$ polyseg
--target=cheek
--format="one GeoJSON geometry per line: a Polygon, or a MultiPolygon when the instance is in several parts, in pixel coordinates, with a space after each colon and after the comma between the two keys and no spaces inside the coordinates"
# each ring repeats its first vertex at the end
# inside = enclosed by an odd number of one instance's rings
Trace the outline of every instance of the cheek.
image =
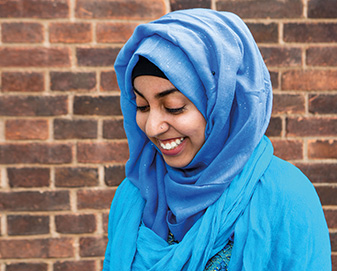
{"type": "Polygon", "coordinates": [[[144,132],[145,132],[146,116],[145,118],[144,114],[141,114],[137,113],[136,116],[136,122],[139,128],[144,132]]]}

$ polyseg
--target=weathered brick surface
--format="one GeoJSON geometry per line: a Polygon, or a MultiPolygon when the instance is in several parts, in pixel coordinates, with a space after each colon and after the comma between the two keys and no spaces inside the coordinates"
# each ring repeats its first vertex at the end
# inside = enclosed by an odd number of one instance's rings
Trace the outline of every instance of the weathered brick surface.
{"type": "Polygon", "coordinates": [[[106,67],[106,66],[110,67],[114,65],[113,64],[118,53],[120,49],[118,48],[77,48],[76,52],[77,62],[79,66],[86,66],[91,67],[89,66],[96,67],[101,66],[106,67]]]}
{"type": "Polygon", "coordinates": [[[69,16],[69,0],[5,0],[0,2],[0,18],[15,18],[13,17],[22,18],[42,18],[46,19],[59,18],[65,18],[69,16]]]}
{"type": "Polygon", "coordinates": [[[44,90],[44,77],[42,73],[34,72],[3,72],[1,75],[1,79],[2,83],[1,90],[4,92],[40,92],[44,90]]]}
{"type": "Polygon", "coordinates": [[[74,256],[74,249],[73,240],[70,238],[52,238],[48,239],[22,239],[4,240],[0,240],[0,259],[13,259],[36,258],[68,258],[74,256]],[[18,252],[18,248],[22,248],[18,252]]]}
{"type": "Polygon", "coordinates": [[[83,163],[116,163],[114,162],[121,163],[125,163],[128,158],[128,146],[126,142],[119,142],[109,143],[103,142],[101,143],[78,143],[77,148],[77,158],[78,162],[83,163]]]}
{"type": "Polygon", "coordinates": [[[22,164],[20,163],[29,164],[57,164],[70,163],[72,159],[72,149],[70,145],[66,144],[43,144],[35,143],[33,144],[27,143],[23,144],[0,144],[0,164],[22,164]]]}
{"type": "Polygon", "coordinates": [[[337,33],[337,23],[286,23],[284,26],[284,40],[287,42],[308,43],[329,42],[337,42],[337,36],[332,33],[337,33]]]}
{"type": "Polygon", "coordinates": [[[325,214],[331,234],[333,270],[337,271],[336,199],[337,169],[337,133],[336,129],[337,109],[337,45],[336,0],[302,0],[136,0],[1,0],[0,5],[0,227],[0,271],[102,271],[108,224],[109,209],[117,187],[125,177],[125,164],[129,156],[120,106],[120,93],[113,64],[118,53],[137,25],[160,17],[170,10],[204,7],[236,12],[247,22],[268,67],[274,92],[272,117],[266,133],[272,141],[276,155],[297,165],[316,187],[324,207],[325,214]]]}
{"type": "Polygon", "coordinates": [[[107,238],[105,237],[98,237],[100,238],[94,237],[84,237],[80,239],[80,256],[83,257],[90,257],[103,256],[104,254],[107,243],[107,238]]]}
{"type": "Polygon", "coordinates": [[[125,167],[120,165],[115,165],[113,166],[109,166],[105,167],[105,181],[106,185],[111,186],[118,186],[122,181],[125,177],[125,167]]]}
{"type": "Polygon", "coordinates": [[[82,270],[89,271],[96,271],[96,266],[95,261],[85,260],[87,261],[67,261],[57,262],[53,265],[54,271],[84,271],[82,270]]]}
{"type": "Polygon", "coordinates": [[[11,47],[9,48],[0,48],[0,67],[70,67],[70,50],[67,48],[46,48],[40,47],[34,48],[18,48],[11,47]]]}
{"type": "Polygon", "coordinates": [[[135,28],[138,24],[137,23],[129,22],[123,23],[119,22],[116,22],[112,23],[101,23],[97,24],[96,33],[97,37],[97,41],[101,43],[116,43],[125,42],[129,39],[135,28]]]}
{"type": "Polygon", "coordinates": [[[96,74],[93,72],[88,73],[86,72],[79,73],[65,72],[51,72],[50,74],[51,90],[62,91],[91,91],[95,89],[96,83],[96,74]]]}
{"type": "Polygon", "coordinates": [[[76,7],[75,11],[77,17],[91,19],[89,18],[112,19],[152,19],[157,18],[165,14],[165,4],[163,0],[136,0],[131,2],[122,0],[102,0],[94,2],[90,0],[78,0],[76,3],[76,7]]]}
{"type": "Polygon", "coordinates": [[[235,13],[244,18],[302,18],[302,10],[303,6],[302,1],[298,0],[288,0],[282,1],[272,0],[267,2],[263,0],[252,1],[248,0],[240,0],[236,1],[226,0],[220,0],[216,2],[216,6],[217,10],[230,11],[235,13]]]}
{"type": "Polygon", "coordinates": [[[115,191],[115,189],[107,189],[103,190],[82,190],[77,193],[78,201],[77,200],[78,206],[76,206],[80,209],[92,209],[96,210],[103,209],[110,209],[111,202],[113,198],[115,191]]]}
{"type": "Polygon", "coordinates": [[[311,18],[336,18],[337,10],[337,6],[335,1],[333,0],[327,0],[323,1],[317,0],[309,0],[308,3],[308,17],[311,18]]]}
{"type": "Polygon", "coordinates": [[[76,167],[72,168],[57,168],[55,171],[55,185],[58,187],[89,187],[98,185],[98,172],[96,168],[89,168],[76,167]]]}
{"type": "Polygon", "coordinates": [[[55,219],[56,231],[60,233],[71,234],[91,233],[95,232],[96,228],[96,220],[94,215],[86,214],[82,214],[84,215],[59,215],[55,216],[55,219]]]}
{"type": "Polygon", "coordinates": [[[42,216],[22,215],[11,215],[7,216],[7,222],[8,228],[7,230],[9,235],[33,235],[48,234],[49,232],[49,216],[42,216]]]}
{"type": "Polygon", "coordinates": [[[295,118],[288,118],[286,122],[286,132],[288,136],[299,136],[303,137],[312,136],[334,136],[337,132],[337,118],[308,118],[299,117],[295,118]]]}
{"type": "Polygon", "coordinates": [[[55,23],[50,25],[49,31],[50,31],[49,35],[49,39],[51,43],[87,43],[92,41],[92,29],[91,24],[87,23],[55,23]]]}
{"type": "Polygon", "coordinates": [[[337,47],[311,47],[306,50],[306,53],[307,65],[312,66],[337,66],[337,47]]]}
{"type": "Polygon", "coordinates": [[[36,23],[4,23],[0,26],[2,27],[2,31],[1,33],[2,37],[2,41],[5,43],[40,43],[44,40],[43,33],[43,28],[42,24],[36,23]]]}
{"type": "Polygon", "coordinates": [[[103,122],[103,137],[109,139],[121,139],[126,138],[126,137],[123,125],[123,120],[121,119],[117,119],[119,120],[107,120],[103,122]]]}
{"type": "Polygon", "coordinates": [[[117,115],[121,115],[121,112],[119,98],[118,96],[91,96],[76,96],[74,99],[74,114],[79,115],[97,115],[102,116],[117,115]]]}
{"type": "Polygon", "coordinates": [[[54,191],[52,192],[48,191],[44,192],[30,191],[21,191],[19,192],[0,192],[0,211],[4,211],[4,210],[17,212],[22,211],[53,211],[70,210],[70,205],[69,207],[70,202],[69,193],[66,191],[54,191]]]}
{"type": "Polygon", "coordinates": [[[314,95],[309,95],[309,111],[310,113],[319,114],[337,114],[337,105],[336,107],[337,101],[337,95],[319,94],[312,94],[314,95]]]}
{"type": "Polygon", "coordinates": [[[6,271],[47,271],[48,269],[48,265],[45,263],[13,263],[11,264],[6,264],[6,271]]]}
{"type": "Polygon", "coordinates": [[[15,188],[16,187],[46,187],[50,185],[50,169],[46,168],[8,168],[7,171],[7,176],[9,183],[10,186],[15,188]]]}
{"type": "Polygon", "coordinates": [[[11,140],[45,140],[49,138],[48,121],[46,120],[28,120],[19,119],[15,120],[10,120],[6,121],[5,129],[5,135],[6,139],[11,140]]]}
{"type": "Polygon", "coordinates": [[[57,139],[93,139],[97,137],[97,121],[95,120],[78,119],[74,120],[64,119],[55,119],[54,122],[54,138],[57,139]]]}
{"type": "Polygon", "coordinates": [[[110,91],[119,90],[118,86],[117,81],[116,75],[114,71],[105,71],[107,72],[102,72],[101,74],[100,83],[101,81],[100,89],[103,91],[110,91]]]}
{"type": "Polygon", "coordinates": [[[308,91],[321,90],[333,90],[337,89],[337,71],[333,70],[307,70],[303,71],[297,70],[287,71],[282,74],[281,82],[283,90],[304,90],[308,91]]]}

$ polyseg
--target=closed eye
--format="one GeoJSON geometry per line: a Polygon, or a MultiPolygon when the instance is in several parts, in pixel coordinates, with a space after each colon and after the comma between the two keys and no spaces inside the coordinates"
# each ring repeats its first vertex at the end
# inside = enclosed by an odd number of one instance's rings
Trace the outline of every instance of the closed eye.
{"type": "Polygon", "coordinates": [[[148,111],[149,110],[149,106],[147,105],[145,106],[137,106],[137,109],[136,107],[137,111],[144,112],[148,111]]]}
{"type": "Polygon", "coordinates": [[[178,114],[182,113],[185,109],[185,106],[178,108],[165,108],[167,112],[171,113],[172,114],[178,114]]]}

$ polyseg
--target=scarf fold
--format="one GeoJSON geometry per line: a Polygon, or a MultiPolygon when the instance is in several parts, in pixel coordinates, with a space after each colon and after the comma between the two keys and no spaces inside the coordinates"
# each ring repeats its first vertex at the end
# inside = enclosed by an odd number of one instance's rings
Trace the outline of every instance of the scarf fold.
{"type": "Polygon", "coordinates": [[[143,217],[144,225],[166,241],[169,229],[178,240],[182,241],[185,235],[205,212],[207,208],[216,202],[238,174],[242,171],[262,137],[268,125],[271,113],[272,97],[271,85],[268,71],[252,36],[247,27],[240,18],[232,13],[201,9],[172,12],[151,23],[138,26],[130,39],[121,50],[115,62],[115,68],[121,92],[121,106],[124,117],[124,126],[129,144],[130,157],[126,165],[126,176],[139,190],[145,202],[143,217]],[[146,57],[160,69],[176,88],[192,101],[205,118],[207,123],[205,134],[206,141],[192,161],[185,168],[173,168],[165,164],[160,152],[148,139],[136,124],[136,111],[135,96],[132,89],[131,73],[140,56],[146,57]]]}

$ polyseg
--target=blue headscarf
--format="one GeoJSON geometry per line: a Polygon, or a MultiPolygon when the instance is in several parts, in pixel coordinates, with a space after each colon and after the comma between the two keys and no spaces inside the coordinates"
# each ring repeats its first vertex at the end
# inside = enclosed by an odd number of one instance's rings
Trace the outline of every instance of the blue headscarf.
{"type": "Polygon", "coordinates": [[[138,188],[146,202],[143,215],[144,224],[165,240],[169,229],[179,241],[209,206],[216,202],[233,180],[241,171],[262,138],[270,119],[272,103],[272,92],[269,74],[256,44],[248,28],[240,18],[231,13],[200,9],[172,12],[171,13],[151,23],[138,26],[132,36],[121,50],[115,62],[115,68],[121,92],[121,106],[124,117],[124,126],[129,144],[130,158],[126,165],[126,177],[138,188]],[[183,168],[172,168],[165,163],[160,152],[139,128],[136,122],[136,106],[131,79],[132,71],[140,55],[146,57],[160,69],[177,89],[192,101],[207,121],[204,144],[191,162],[183,168]]]}

